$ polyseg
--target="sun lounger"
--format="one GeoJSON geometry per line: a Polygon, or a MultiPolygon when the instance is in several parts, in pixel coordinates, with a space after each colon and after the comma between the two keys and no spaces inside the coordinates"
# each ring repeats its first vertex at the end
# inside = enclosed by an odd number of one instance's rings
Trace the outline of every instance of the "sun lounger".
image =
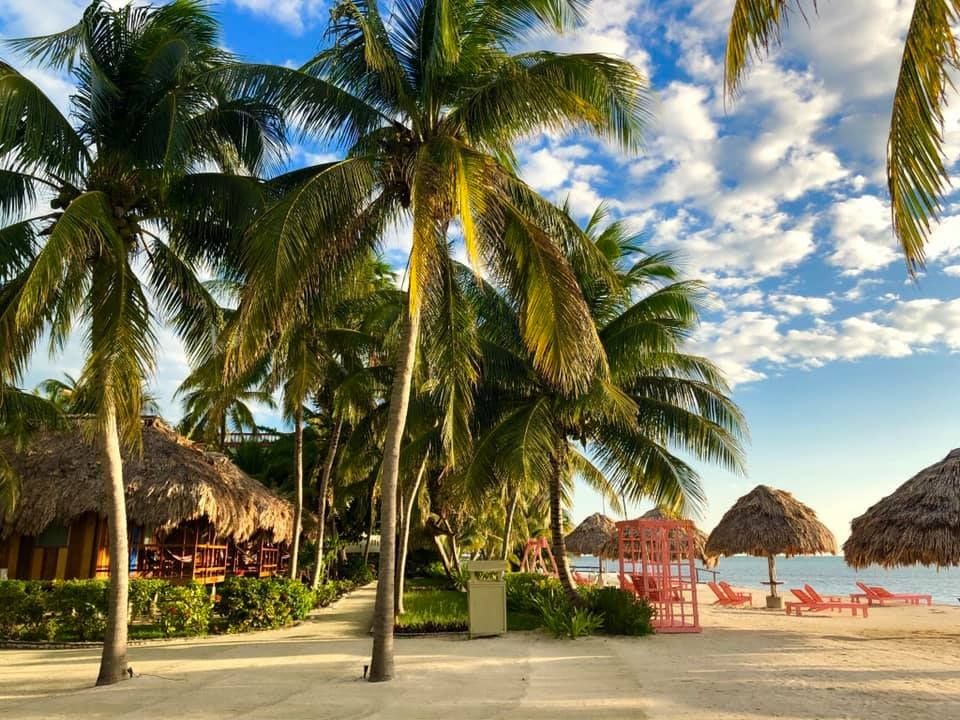
{"type": "Polygon", "coordinates": [[[867,617],[867,606],[856,602],[818,602],[804,590],[791,588],[790,592],[799,600],[796,602],[785,602],[786,614],[795,614],[799,617],[805,609],[813,612],[817,612],[825,610],[836,610],[850,609],[855,617],[858,611],[862,612],[863,618],[867,617]]]}
{"type": "Polygon", "coordinates": [[[574,581],[578,586],[585,587],[596,585],[598,581],[596,581],[591,578],[580,573],[581,572],[573,571],[573,577],[574,581]]]}
{"type": "Polygon", "coordinates": [[[886,603],[897,602],[918,605],[923,601],[928,605],[932,605],[932,596],[924,594],[904,593],[893,593],[880,586],[869,586],[862,582],[857,581],[857,586],[861,588],[864,592],[851,595],[851,599],[858,602],[861,599],[866,599],[868,604],[871,605],[875,603],[882,606],[886,603]]]}
{"type": "Polygon", "coordinates": [[[748,604],[752,606],[752,595],[749,593],[744,593],[736,591],[725,581],[719,581],[719,586],[727,598],[730,605],[737,605],[748,604]]]}
{"type": "Polygon", "coordinates": [[[808,596],[818,603],[837,603],[846,602],[848,599],[840,596],[821,596],[810,584],[804,584],[804,590],[808,596]]]}
{"type": "Polygon", "coordinates": [[[727,597],[725,593],[715,581],[708,581],[707,584],[716,597],[717,599],[711,604],[715,605],[728,606],[733,604],[731,600],[727,597]]]}

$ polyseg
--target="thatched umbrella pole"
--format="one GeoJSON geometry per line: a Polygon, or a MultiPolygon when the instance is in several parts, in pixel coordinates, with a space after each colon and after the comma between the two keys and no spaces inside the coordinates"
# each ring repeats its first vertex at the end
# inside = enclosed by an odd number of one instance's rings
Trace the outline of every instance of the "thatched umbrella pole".
{"type": "Polygon", "coordinates": [[[767,608],[782,608],[782,599],[778,593],[775,558],[779,553],[788,556],[836,552],[836,542],[831,532],[818,519],[814,511],[784,491],[761,485],[740,498],[724,516],[708,538],[705,552],[711,555],[747,554],[760,557],[767,557],[770,592],[767,598],[767,608]]]}
{"type": "Polygon", "coordinates": [[[776,567],[775,556],[771,554],[767,556],[768,564],[768,569],[770,588],[770,596],[775,598],[778,597],[776,567]]]}

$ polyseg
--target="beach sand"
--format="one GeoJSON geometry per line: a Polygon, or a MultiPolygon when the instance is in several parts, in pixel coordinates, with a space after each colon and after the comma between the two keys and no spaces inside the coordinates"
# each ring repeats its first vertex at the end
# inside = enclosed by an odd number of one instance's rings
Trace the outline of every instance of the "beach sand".
{"type": "Polygon", "coordinates": [[[892,720],[924,718],[960,718],[960,606],[872,608],[866,620],[838,614],[811,614],[798,618],[771,611],[704,608],[702,635],[659,635],[647,638],[586,638],[571,642],[555,640],[541,633],[512,633],[505,637],[470,641],[458,637],[397,639],[397,680],[373,685],[360,680],[370,649],[368,630],[374,590],[366,587],[295,628],[254,634],[144,645],[131,648],[130,661],[139,678],[108,688],[88,688],[97,673],[98,650],[0,651],[0,718],[340,718],[485,720],[495,718],[573,719],[632,718],[720,720],[780,718],[892,720]]]}

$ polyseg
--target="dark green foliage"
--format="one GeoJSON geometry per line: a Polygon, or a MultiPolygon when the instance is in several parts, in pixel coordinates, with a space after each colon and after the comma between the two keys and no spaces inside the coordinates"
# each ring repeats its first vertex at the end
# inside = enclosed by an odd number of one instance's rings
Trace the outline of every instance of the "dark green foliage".
{"type": "Polygon", "coordinates": [[[567,638],[572,639],[593,634],[602,626],[603,618],[585,608],[573,606],[558,582],[556,587],[550,587],[536,596],[535,603],[542,617],[544,627],[557,638],[567,638]]]}
{"type": "Polygon", "coordinates": [[[42,583],[34,581],[21,581],[14,580],[0,582],[0,639],[51,639],[56,632],[56,622],[45,618],[46,602],[46,593],[42,583]]]}
{"type": "Polygon", "coordinates": [[[651,622],[653,610],[645,600],[637,599],[632,593],[613,587],[589,589],[585,594],[585,601],[590,611],[602,619],[602,624],[599,629],[603,633],[611,635],[620,635],[639,636],[653,633],[651,622]]]}
{"type": "Polygon", "coordinates": [[[50,592],[46,594],[46,609],[52,612],[58,623],[58,635],[67,638],[82,641],[100,640],[105,630],[108,601],[108,585],[106,581],[98,580],[70,580],[53,582],[50,592]]]}
{"type": "Polygon", "coordinates": [[[358,556],[353,556],[345,569],[344,576],[350,579],[358,586],[366,585],[375,580],[376,576],[374,569],[369,565],[363,562],[362,558],[358,556]]]}
{"type": "Polygon", "coordinates": [[[131,579],[129,585],[129,599],[131,618],[146,618],[154,615],[160,595],[169,584],[167,581],[158,579],[131,579]]]}
{"type": "Polygon", "coordinates": [[[534,573],[509,573],[505,576],[508,611],[533,612],[539,612],[539,599],[545,596],[554,594],[562,589],[558,579],[534,573]]]}
{"type": "Polygon", "coordinates": [[[314,605],[314,594],[299,581],[286,578],[261,579],[232,577],[227,579],[219,586],[220,600],[217,606],[218,612],[225,619],[227,632],[283,627],[304,618],[314,605]]]}
{"type": "Polygon", "coordinates": [[[165,584],[158,596],[157,607],[158,625],[164,637],[205,635],[209,629],[213,613],[213,602],[209,589],[200,583],[193,582],[183,585],[165,584]]]}

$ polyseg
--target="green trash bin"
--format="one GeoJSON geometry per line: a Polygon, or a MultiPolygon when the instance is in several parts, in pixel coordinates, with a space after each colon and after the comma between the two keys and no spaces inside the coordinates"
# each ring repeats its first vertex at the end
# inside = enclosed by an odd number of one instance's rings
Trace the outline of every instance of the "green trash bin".
{"type": "Polygon", "coordinates": [[[506,588],[504,577],[506,562],[501,560],[488,560],[486,561],[470,561],[464,565],[470,576],[467,583],[468,595],[469,633],[470,638],[495,636],[505,634],[507,629],[506,588]]]}

